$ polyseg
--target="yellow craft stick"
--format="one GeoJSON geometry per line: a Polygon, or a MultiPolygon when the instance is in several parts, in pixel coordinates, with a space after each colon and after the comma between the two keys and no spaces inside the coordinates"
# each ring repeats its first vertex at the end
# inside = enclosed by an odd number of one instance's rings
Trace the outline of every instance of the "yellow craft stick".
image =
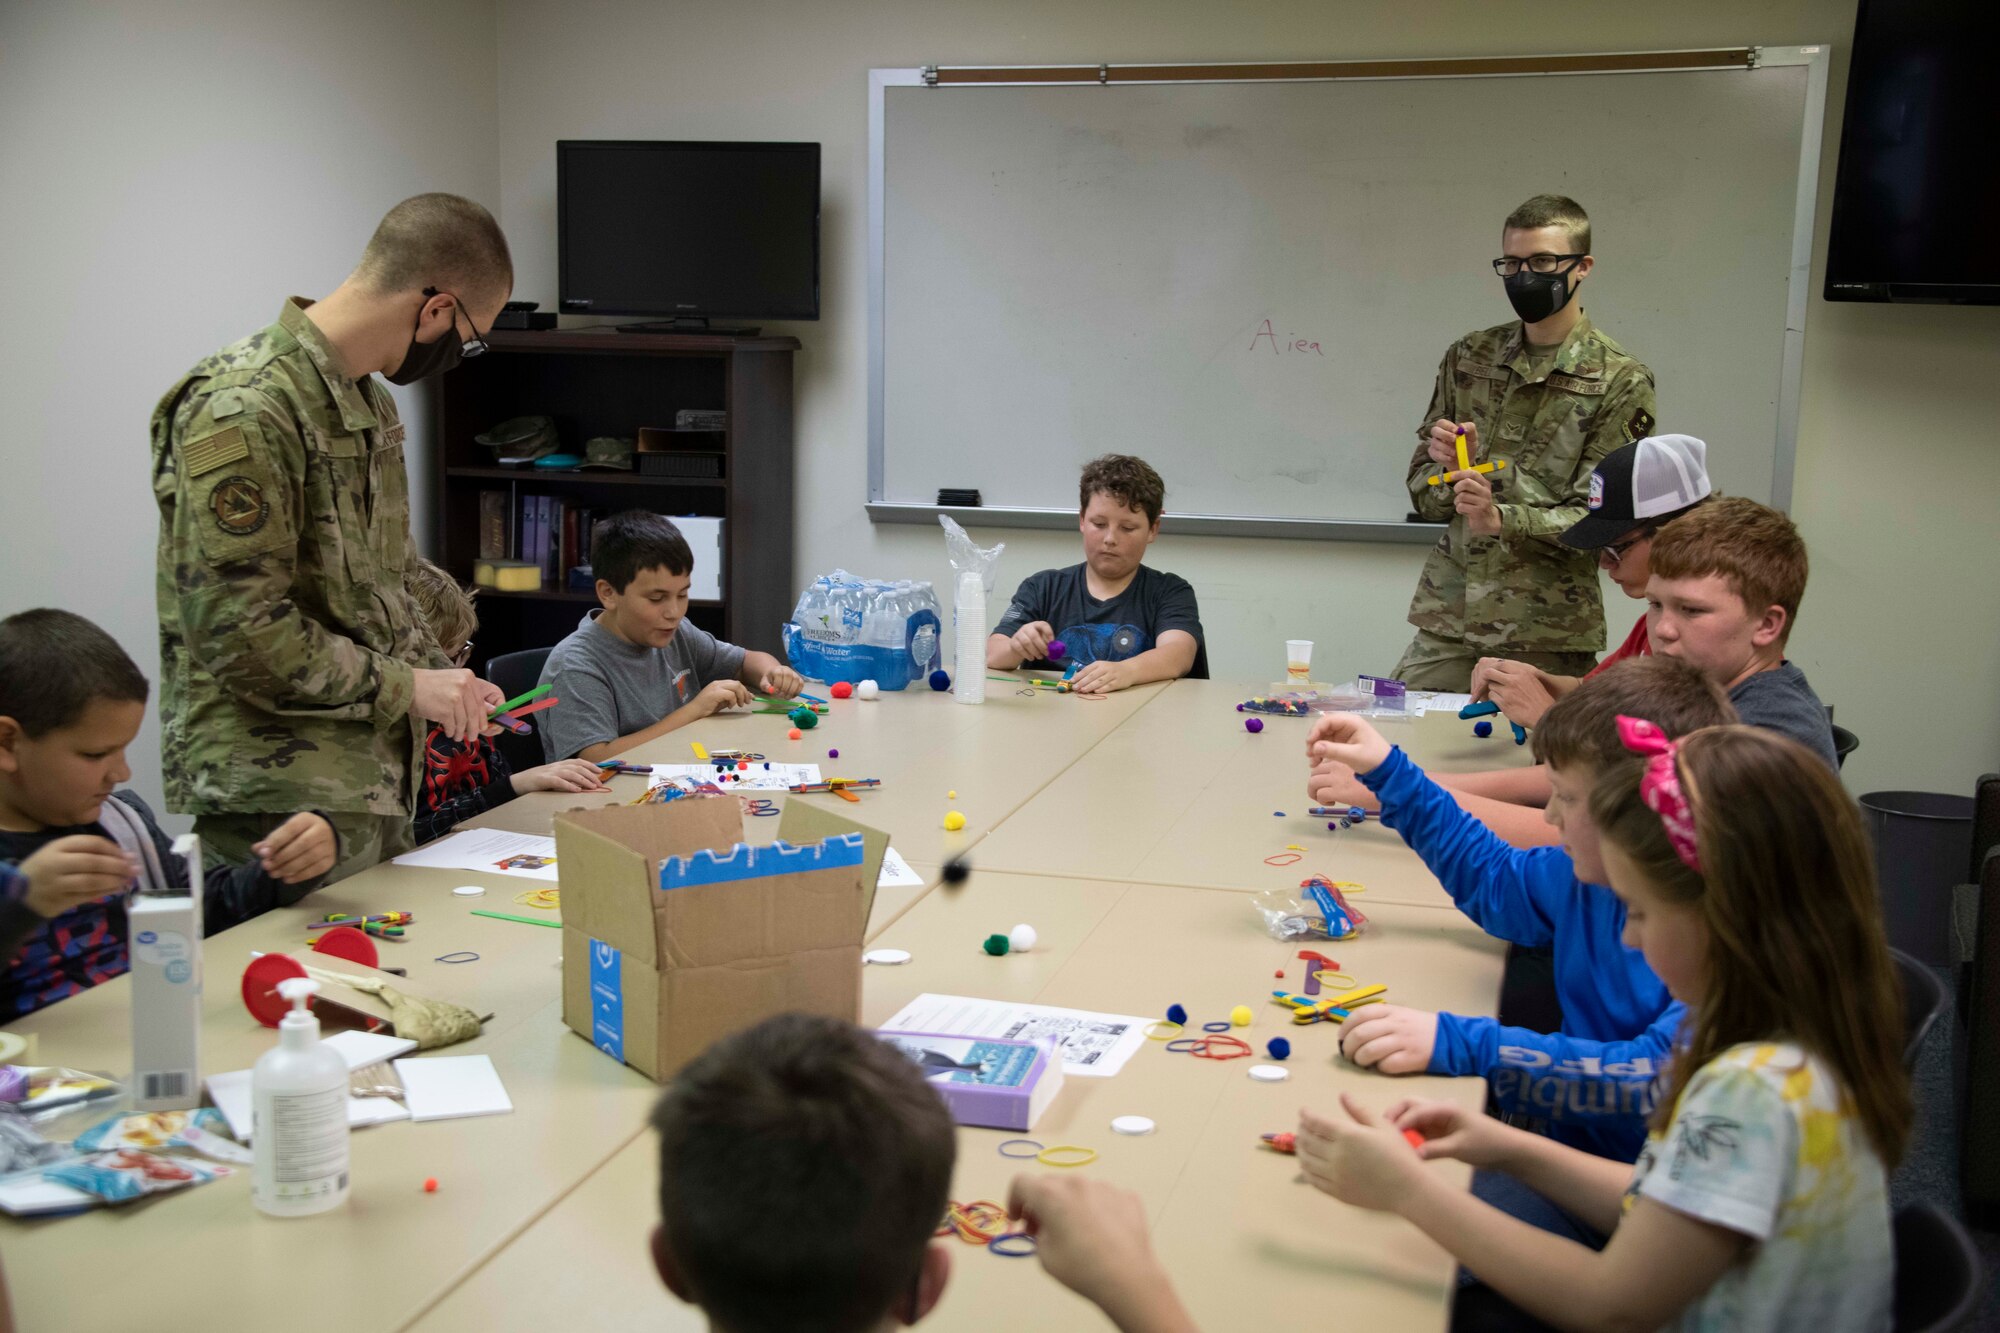
{"type": "Polygon", "coordinates": [[[1465,431],[1461,428],[1456,431],[1455,440],[1456,457],[1459,471],[1469,470],[1472,466],[1468,451],[1465,431]]]}
{"type": "Polygon", "coordinates": [[[1387,989],[1386,985],[1378,984],[1341,992],[1337,1000],[1338,1007],[1350,1010],[1360,1005],[1373,1002],[1382,1002],[1387,989]]]}
{"type": "Polygon", "coordinates": [[[704,746],[699,741],[690,741],[691,749],[698,760],[703,761],[710,761],[710,755],[704,746]]]}

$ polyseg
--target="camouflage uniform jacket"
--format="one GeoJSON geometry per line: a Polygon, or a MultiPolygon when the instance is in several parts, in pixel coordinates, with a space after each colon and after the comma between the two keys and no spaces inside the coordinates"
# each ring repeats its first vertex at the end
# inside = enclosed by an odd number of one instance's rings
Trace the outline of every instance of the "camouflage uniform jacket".
{"type": "Polygon", "coordinates": [[[1560,346],[1547,373],[1537,378],[1519,321],[1468,334],[1446,351],[1407,477],[1416,512],[1428,520],[1451,520],[1425,564],[1407,619],[1415,628],[1483,651],[1601,651],[1606,641],[1596,557],[1559,544],[1557,536],[1585,515],[1591,471],[1607,453],[1654,430],[1655,397],[1652,373],[1583,317],[1560,346]],[[1480,449],[1473,462],[1505,459],[1495,494],[1502,527],[1498,535],[1473,535],[1454,513],[1451,486],[1426,484],[1442,470],[1427,455],[1431,424],[1440,418],[1477,424],[1480,449]]]}
{"type": "Polygon", "coordinates": [[[423,729],[410,715],[414,667],[443,664],[403,586],[413,553],[401,426],[393,401],[372,375],[358,381],[343,374],[334,350],[293,297],[276,323],[202,361],[161,399],[151,421],[153,488],[160,511],[157,582],[162,668],[162,747],[168,808],[198,814],[323,810],[394,815],[411,813],[423,729]]]}

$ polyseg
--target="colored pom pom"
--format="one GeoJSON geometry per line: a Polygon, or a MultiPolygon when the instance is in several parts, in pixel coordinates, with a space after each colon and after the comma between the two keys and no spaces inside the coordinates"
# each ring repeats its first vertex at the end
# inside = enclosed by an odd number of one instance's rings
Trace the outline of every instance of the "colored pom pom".
{"type": "Polygon", "coordinates": [[[802,730],[796,726],[788,730],[787,734],[788,740],[797,741],[802,738],[802,730]]]}
{"type": "Polygon", "coordinates": [[[840,681],[833,684],[830,688],[830,694],[832,698],[845,699],[851,697],[854,692],[854,686],[848,682],[840,681]]]}
{"type": "Polygon", "coordinates": [[[1032,950],[1038,941],[1038,934],[1032,926],[1025,923],[1016,925],[1009,934],[1009,940],[1012,950],[1016,952],[1027,952],[1032,950]]]}
{"type": "Polygon", "coordinates": [[[942,869],[942,879],[944,883],[955,885],[961,884],[969,878],[970,870],[969,864],[961,859],[954,859],[946,862],[942,869]]]}
{"type": "Polygon", "coordinates": [[[1235,1026],[1248,1026],[1252,1021],[1252,1011],[1247,1005],[1238,1005],[1231,1010],[1230,1017],[1231,1024],[1235,1026]]]}
{"type": "Polygon", "coordinates": [[[1289,1041],[1282,1037],[1274,1037],[1267,1044],[1266,1050],[1270,1059],[1281,1061],[1287,1059],[1291,1053],[1291,1047],[1289,1041]]]}
{"type": "Polygon", "coordinates": [[[802,706],[791,711],[788,715],[795,726],[803,730],[813,729],[817,724],[817,715],[812,709],[802,706]]]}
{"type": "Polygon", "coordinates": [[[960,831],[966,826],[966,818],[961,812],[951,811],[944,817],[943,826],[947,831],[960,831]]]}
{"type": "Polygon", "coordinates": [[[1054,662],[1062,660],[1067,654],[1067,644],[1058,638],[1050,642],[1047,649],[1047,660],[1054,662]]]}
{"type": "Polygon", "coordinates": [[[1180,1004],[1176,1003],[1171,1005],[1166,1012],[1166,1021],[1185,1026],[1188,1017],[1185,1008],[1180,1004]]]}
{"type": "Polygon", "coordinates": [[[423,1190],[427,1193],[433,1193],[437,1192],[439,1185],[437,1178],[433,1177],[427,1177],[423,1183],[423,1190]]]}
{"type": "Polygon", "coordinates": [[[987,937],[983,942],[982,947],[986,953],[994,957],[1003,956],[1010,951],[1010,941],[1008,935],[996,933],[987,937]]]}
{"type": "Polygon", "coordinates": [[[1260,733],[1263,729],[1263,723],[1261,719],[1253,716],[1247,719],[1244,724],[1247,731],[1253,733],[1260,733]]]}
{"type": "Polygon", "coordinates": [[[880,691],[879,683],[872,679],[863,679],[856,688],[856,693],[861,700],[874,700],[878,698],[880,691]]]}
{"type": "Polygon", "coordinates": [[[1490,737],[1493,733],[1493,727],[1491,721],[1482,720],[1475,723],[1473,730],[1475,736],[1482,739],[1490,737]]]}
{"type": "Polygon", "coordinates": [[[837,748],[835,749],[829,749],[828,756],[831,759],[837,759],[839,756],[839,752],[837,748]]]}
{"type": "Polygon", "coordinates": [[[951,688],[951,678],[942,668],[932,671],[927,679],[932,691],[943,692],[951,688]]]}

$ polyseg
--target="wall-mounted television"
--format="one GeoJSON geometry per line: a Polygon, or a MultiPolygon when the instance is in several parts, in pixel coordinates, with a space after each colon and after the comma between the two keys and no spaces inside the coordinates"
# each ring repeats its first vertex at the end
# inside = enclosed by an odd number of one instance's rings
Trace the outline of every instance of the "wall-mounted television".
{"type": "Polygon", "coordinates": [[[818,319],[819,315],[819,216],[821,147],[816,142],[558,141],[559,310],[564,313],[664,317],[673,328],[701,330],[710,318],[818,319]]]}
{"type": "Polygon", "coordinates": [[[1860,0],[1851,57],[1824,290],[1827,300],[2000,304],[2000,247],[1993,240],[1996,217],[2000,219],[2000,109],[1996,109],[1992,63],[2000,42],[2000,5],[1991,0],[1860,0]]]}

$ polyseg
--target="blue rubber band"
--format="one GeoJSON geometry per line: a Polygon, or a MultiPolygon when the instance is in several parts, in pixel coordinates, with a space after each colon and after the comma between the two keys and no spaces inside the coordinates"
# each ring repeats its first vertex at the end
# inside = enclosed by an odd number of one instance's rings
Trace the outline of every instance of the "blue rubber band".
{"type": "Polygon", "coordinates": [[[1173,1053],[1191,1053],[1197,1044],[1206,1039],[1184,1038],[1169,1040],[1165,1045],[1166,1050],[1173,1053]]]}
{"type": "Polygon", "coordinates": [[[459,951],[454,953],[436,957],[433,961],[449,964],[461,964],[480,960],[480,954],[470,951],[459,951]]]}
{"type": "Polygon", "coordinates": [[[1031,1139],[1015,1138],[1004,1141],[998,1145],[997,1150],[1003,1157],[1020,1160],[1031,1160],[1045,1150],[1045,1146],[1031,1139]],[[1026,1145],[1032,1150],[1025,1153],[1007,1151],[1011,1145],[1026,1145]]]}
{"type": "Polygon", "coordinates": [[[1005,1233],[988,1242],[987,1248],[994,1254],[1012,1258],[1033,1257],[1036,1253],[1037,1247],[1035,1238],[1025,1233],[1005,1233]],[[1017,1243],[1017,1248],[1002,1248],[1004,1243],[1017,1243]]]}
{"type": "Polygon", "coordinates": [[[1219,1020],[1219,1021],[1203,1023],[1202,1027],[1204,1032],[1216,1033],[1229,1031],[1232,1025],[1228,1020],[1219,1020]]]}

